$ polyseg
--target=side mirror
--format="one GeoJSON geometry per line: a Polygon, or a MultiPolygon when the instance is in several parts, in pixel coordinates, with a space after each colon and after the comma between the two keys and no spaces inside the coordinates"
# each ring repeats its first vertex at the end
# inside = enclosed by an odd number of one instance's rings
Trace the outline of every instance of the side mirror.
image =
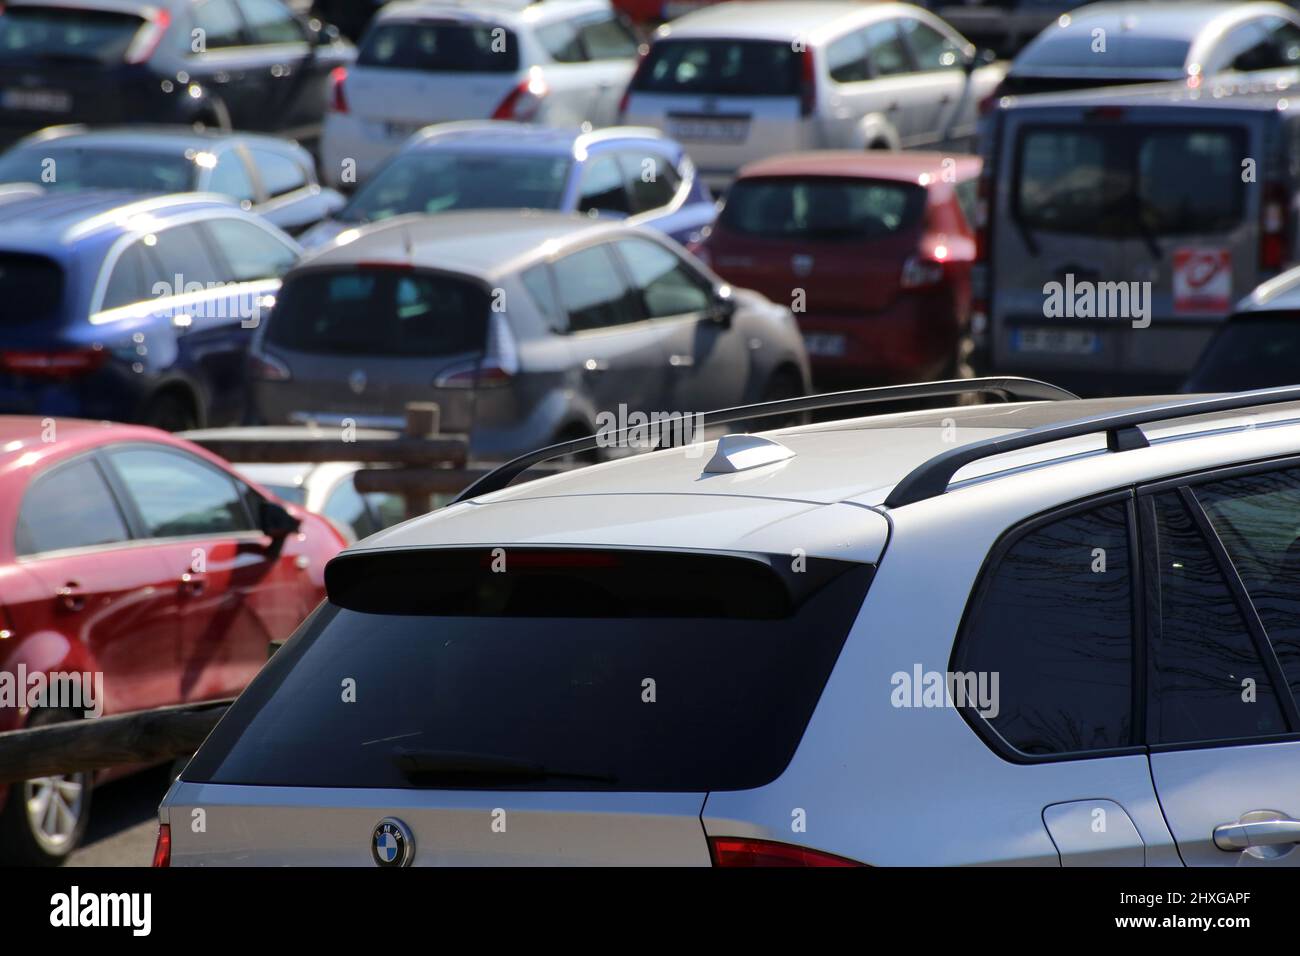
{"type": "Polygon", "coordinates": [[[265,534],[275,540],[280,540],[299,529],[301,522],[282,506],[274,502],[263,500],[261,504],[259,519],[259,529],[265,534]]]}
{"type": "Polygon", "coordinates": [[[737,308],[732,288],[728,285],[722,285],[715,289],[714,300],[707,313],[708,319],[724,327],[729,326],[737,308]]]}

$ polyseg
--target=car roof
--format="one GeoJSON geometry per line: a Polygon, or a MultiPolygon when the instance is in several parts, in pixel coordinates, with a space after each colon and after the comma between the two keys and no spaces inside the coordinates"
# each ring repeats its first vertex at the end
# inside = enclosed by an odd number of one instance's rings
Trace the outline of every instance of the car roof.
{"type": "Polygon", "coordinates": [[[468,147],[481,150],[514,153],[524,152],[545,155],[572,156],[584,149],[602,143],[654,141],[677,147],[676,143],[657,129],[650,127],[619,126],[587,131],[577,127],[551,127],[511,121],[488,120],[484,121],[465,121],[431,125],[418,132],[403,147],[402,151],[468,147]]]}
{"type": "Polygon", "coordinates": [[[191,127],[147,124],[95,127],[77,124],[48,127],[25,137],[14,145],[24,147],[53,142],[64,144],[86,143],[97,148],[116,148],[165,153],[179,152],[188,148],[210,148],[237,143],[241,143],[274,149],[282,152],[296,152],[302,149],[296,144],[273,136],[215,130],[196,130],[191,127]]]}
{"type": "Polygon", "coordinates": [[[1282,77],[1259,78],[1229,78],[1209,80],[1198,89],[1189,89],[1184,82],[1158,82],[1002,97],[998,105],[998,111],[1049,111],[1058,107],[1090,108],[1099,107],[1116,107],[1148,110],[1159,108],[1194,109],[1200,115],[1219,110],[1283,114],[1300,109],[1300,102],[1294,95],[1295,80],[1282,77]]]}
{"type": "Polygon", "coordinates": [[[470,20],[497,20],[514,15],[525,21],[536,21],[552,19],[552,13],[569,14],[610,9],[609,0],[551,0],[544,2],[537,0],[399,0],[380,7],[372,22],[439,17],[470,20]]]}
{"type": "Polygon", "coordinates": [[[152,7],[165,7],[171,9],[189,5],[192,0],[74,0],[12,0],[5,5],[12,8],[21,7],[53,7],[89,9],[136,14],[143,16],[145,11],[152,7]]]}
{"type": "Polygon", "coordinates": [[[819,32],[833,27],[841,21],[871,19],[899,14],[904,9],[914,12],[918,9],[910,4],[887,3],[864,3],[847,0],[733,0],[690,12],[665,24],[656,32],[656,38],[706,37],[710,38],[788,40],[801,36],[811,39],[819,32]]]}
{"type": "Polygon", "coordinates": [[[974,155],[933,151],[883,151],[826,150],[789,153],[769,157],[744,165],[736,178],[779,176],[819,176],[856,177],[926,183],[942,176],[952,161],[966,177],[978,174],[982,159],[974,155]]]}
{"type": "Polygon", "coordinates": [[[321,249],[307,255],[294,270],[369,262],[410,264],[418,267],[456,271],[487,278],[508,273],[533,260],[545,258],[569,246],[602,234],[620,234],[639,231],[633,227],[572,214],[533,210],[509,211],[452,211],[431,215],[416,213],[394,217],[359,229],[346,230],[321,249]]]}
{"type": "Polygon", "coordinates": [[[152,220],[162,224],[175,217],[198,211],[217,209],[238,210],[238,205],[227,197],[203,193],[182,193],[163,196],[116,190],[86,190],[62,193],[51,193],[0,203],[0,234],[7,245],[17,241],[27,247],[67,247],[95,234],[112,234],[143,228],[152,220]]]}
{"type": "Polygon", "coordinates": [[[110,443],[144,441],[180,447],[223,467],[228,467],[221,459],[202,448],[166,432],[148,426],[72,418],[13,415],[0,415],[0,474],[69,457],[73,454],[110,443]]]}
{"type": "Polygon", "coordinates": [[[1038,36],[1039,42],[1058,37],[1062,38],[1082,33],[1091,35],[1093,29],[1106,29],[1108,34],[1118,36],[1129,32],[1172,39],[1194,40],[1208,27],[1223,19],[1234,19],[1239,15],[1248,15],[1251,8],[1266,9],[1277,4],[1221,2],[1180,2],[1176,0],[1143,0],[1143,2],[1101,2],[1081,6],[1062,16],[1038,36]]]}

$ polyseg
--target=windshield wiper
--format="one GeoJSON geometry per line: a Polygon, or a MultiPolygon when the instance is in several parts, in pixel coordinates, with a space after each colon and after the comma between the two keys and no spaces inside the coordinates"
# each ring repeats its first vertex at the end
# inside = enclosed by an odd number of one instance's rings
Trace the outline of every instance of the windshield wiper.
{"type": "Polygon", "coordinates": [[[617,781],[612,774],[583,773],[550,769],[541,764],[498,755],[398,748],[392,754],[392,761],[408,780],[418,785],[429,786],[456,784],[481,786],[495,783],[512,784],[556,779],[610,783],[617,781]]]}

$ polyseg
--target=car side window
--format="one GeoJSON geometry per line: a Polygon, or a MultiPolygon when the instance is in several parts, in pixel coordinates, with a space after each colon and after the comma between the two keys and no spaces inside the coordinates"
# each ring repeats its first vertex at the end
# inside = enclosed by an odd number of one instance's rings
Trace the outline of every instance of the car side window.
{"type": "Polygon", "coordinates": [[[572,21],[563,20],[538,27],[536,31],[537,38],[541,45],[556,62],[565,63],[582,62],[586,57],[578,35],[578,25],[572,21]]]}
{"type": "Polygon", "coordinates": [[[293,16],[290,10],[279,0],[237,0],[247,26],[253,44],[280,44],[305,42],[306,36],[301,25],[293,16]]]}
{"type": "Polygon", "coordinates": [[[72,548],[89,547],[126,541],[130,536],[123,516],[98,466],[92,459],[84,458],[68,464],[59,465],[33,479],[22,500],[16,527],[15,550],[21,556],[72,548]]]}
{"type": "Polygon", "coordinates": [[[1239,476],[1194,487],[1195,495],[1206,512],[1249,595],[1293,694],[1300,694],[1300,468],[1239,476]]]}
{"type": "Polygon", "coordinates": [[[134,446],[110,450],[109,457],[143,521],[148,538],[163,538],[239,532],[253,529],[240,488],[232,478],[211,465],[181,451],[134,446]]]}
{"type": "Polygon", "coordinates": [[[352,478],[348,477],[341,481],[331,492],[320,513],[344,527],[350,528],[358,539],[364,538],[379,530],[371,515],[365,499],[356,491],[352,478]]]}
{"type": "Polygon", "coordinates": [[[920,71],[959,69],[963,66],[962,52],[956,42],[922,21],[912,18],[904,18],[900,21],[902,32],[920,71]]]}
{"type": "Polygon", "coordinates": [[[523,271],[521,278],[526,289],[545,319],[547,324],[553,331],[562,332],[568,331],[567,317],[558,299],[551,279],[549,266],[543,263],[523,271]]]}
{"type": "Polygon", "coordinates": [[[188,38],[190,51],[195,54],[212,50],[242,46],[246,42],[242,32],[243,23],[233,0],[199,0],[193,10],[194,28],[203,32],[188,38]],[[199,38],[202,42],[199,50],[194,48],[199,38]]]}
{"type": "Polygon", "coordinates": [[[602,244],[575,252],[555,262],[553,268],[560,301],[568,316],[570,330],[577,332],[625,324],[643,319],[635,304],[635,292],[625,282],[607,245],[602,244]]]}
{"type": "Polygon", "coordinates": [[[863,81],[872,78],[867,61],[867,48],[865,32],[860,30],[844,36],[830,43],[826,49],[826,60],[829,73],[832,80],[839,83],[847,83],[863,81]]]}
{"type": "Polygon", "coordinates": [[[1133,745],[1132,700],[1133,609],[1130,561],[1128,507],[1121,501],[1066,515],[1028,528],[1001,550],[983,576],[960,639],[953,666],[954,702],[969,689],[967,699],[999,737],[1017,751],[1031,755],[1071,754],[1133,745]]]}
{"type": "Polygon", "coordinates": [[[155,275],[157,268],[141,240],[135,240],[124,249],[114,264],[107,283],[101,308],[105,310],[113,309],[143,301],[151,295],[148,277],[155,275]]]}
{"type": "Polygon", "coordinates": [[[1272,68],[1281,65],[1269,36],[1260,21],[1254,20],[1242,24],[1228,31],[1209,60],[1215,67],[1212,72],[1225,70],[1238,71],[1248,71],[1272,68]]]}
{"type": "Polygon", "coordinates": [[[1264,20],[1265,29],[1269,34],[1278,66],[1283,67],[1296,66],[1300,61],[1300,27],[1280,17],[1269,17],[1264,20]]]}
{"type": "MultiPolygon", "coordinates": [[[[173,282],[177,276],[187,286],[192,283],[208,284],[224,281],[228,278],[207,245],[198,224],[187,224],[164,229],[153,236],[152,254],[161,266],[161,284],[173,282]]],[[[172,289],[170,294],[180,294],[184,289],[172,289]]],[[[146,246],[151,246],[147,235],[143,241],[146,246]]]]}
{"type": "Polygon", "coordinates": [[[630,150],[620,154],[619,158],[623,165],[627,181],[628,191],[632,197],[632,211],[638,213],[661,208],[672,202],[681,185],[681,179],[671,161],[663,155],[647,150],[642,151],[630,150]]]}
{"type": "Polygon", "coordinates": [[[646,314],[650,319],[704,312],[713,302],[712,287],[672,251],[651,240],[643,239],[627,239],[617,241],[616,246],[643,301],[646,314]]]}
{"type": "Polygon", "coordinates": [[[593,158],[582,171],[579,188],[578,211],[582,213],[594,214],[602,212],[627,215],[632,212],[623,172],[614,154],[606,154],[593,158]]]}
{"type": "Polygon", "coordinates": [[[635,36],[617,16],[602,14],[579,24],[578,35],[587,59],[594,61],[635,58],[638,51],[638,43],[635,36]]]}
{"type": "Polygon", "coordinates": [[[302,188],[308,185],[308,175],[301,165],[291,157],[269,150],[250,147],[249,154],[258,172],[266,195],[271,198],[278,197],[302,188]]]}
{"type": "Polygon", "coordinates": [[[897,20],[886,20],[867,27],[864,33],[868,62],[873,76],[887,76],[908,73],[914,69],[906,48],[900,35],[897,20]]]}
{"type": "Polygon", "coordinates": [[[210,219],[203,224],[229,265],[231,281],[246,282],[282,276],[297,260],[297,251],[272,233],[253,222],[233,218],[210,219]]]}
{"type": "Polygon", "coordinates": [[[242,202],[251,202],[256,200],[256,190],[244,161],[240,154],[234,150],[227,150],[219,155],[212,170],[207,187],[209,191],[232,197],[242,202]]]}
{"type": "Polygon", "coordinates": [[[1244,615],[1218,559],[1177,490],[1153,496],[1150,506],[1154,513],[1157,580],[1160,607],[1148,641],[1149,689],[1148,737],[1151,743],[1170,744],[1247,738],[1285,733],[1287,726],[1282,707],[1244,615]]]}

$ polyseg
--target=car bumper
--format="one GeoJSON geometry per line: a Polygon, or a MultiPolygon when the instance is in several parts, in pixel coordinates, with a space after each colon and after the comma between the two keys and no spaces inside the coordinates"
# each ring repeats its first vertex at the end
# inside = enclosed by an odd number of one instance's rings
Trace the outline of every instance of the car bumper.
{"type": "Polygon", "coordinates": [[[942,374],[952,363],[956,355],[960,330],[948,295],[904,296],[888,309],[877,312],[852,314],[807,313],[796,316],[808,353],[814,383],[817,388],[871,384],[893,384],[934,378],[942,374]]]}

